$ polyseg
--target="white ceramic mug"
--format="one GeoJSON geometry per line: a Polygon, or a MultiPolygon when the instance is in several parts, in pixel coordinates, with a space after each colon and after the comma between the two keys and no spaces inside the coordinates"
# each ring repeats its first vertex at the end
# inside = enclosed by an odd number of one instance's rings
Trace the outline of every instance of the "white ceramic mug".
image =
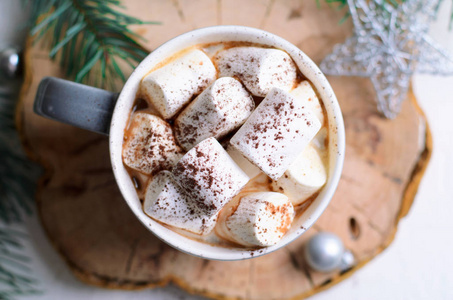
{"type": "Polygon", "coordinates": [[[118,185],[125,200],[136,217],[152,232],[163,241],[181,251],[204,258],[220,260],[238,260],[261,256],[286,246],[313,225],[326,208],[332,198],[338,184],[342,170],[345,152],[345,135],[343,119],[339,105],[330,84],[315,63],[298,48],[284,39],[265,31],[243,26],[213,26],[192,31],[176,37],[160,46],[143,60],[130,76],[119,95],[55,78],[46,78],[41,82],[35,102],[35,110],[38,114],[90,130],[110,135],[110,154],[113,171],[118,185]],[[294,220],[290,229],[278,244],[257,250],[250,250],[238,247],[223,247],[200,242],[181,235],[155,221],[145,214],[131,178],[122,162],[122,151],[124,132],[134,103],[141,79],[159,63],[183,49],[199,44],[231,41],[252,42],[284,50],[291,56],[301,72],[315,86],[326,108],[329,125],[329,163],[327,183],[313,202],[304,213],[294,220]]]}

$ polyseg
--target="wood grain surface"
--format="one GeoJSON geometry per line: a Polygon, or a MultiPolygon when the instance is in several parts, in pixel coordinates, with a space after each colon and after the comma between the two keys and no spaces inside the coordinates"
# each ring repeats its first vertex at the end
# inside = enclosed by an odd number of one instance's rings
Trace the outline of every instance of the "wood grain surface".
{"type": "MultiPolygon", "coordinates": [[[[375,95],[371,82],[367,79],[351,77],[330,77],[329,80],[339,100],[345,119],[347,147],[344,169],[338,189],[330,205],[315,225],[297,240],[285,248],[265,256],[245,261],[229,262],[209,261],[178,252],[160,241],[136,220],[117,188],[110,165],[107,138],[39,117],[32,112],[33,100],[40,80],[45,76],[62,76],[58,66],[47,58],[47,53],[40,45],[28,46],[26,57],[26,78],[17,115],[18,123],[27,152],[45,167],[46,172],[39,184],[37,202],[42,223],[56,250],[62,255],[74,274],[84,282],[103,287],[123,289],[138,289],[164,285],[172,281],[190,292],[221,299],[281,299],[304,298],[337,283],[365,264],[389,245],[393,239],[399,221],[409,210],[432,151],[432,141],[427,123],[411,92],[404,103],[400,115],[394,120],[383,119],[376,109],[375,95]],[[314,272],[307,267],[302,258],[302,248],[307,238],[320,231],[329,231],[338,234],[357,259],[357,266],[342,274],[335,272],[327,274],[314,272]]],[[[216,0],[132,0],[124,2],[127,12],[144,20],[162,21],[162,25],[137,26],[133,29],[147,40],[145,44],[150,51],[169,39],[189,30],[210,25],[233,24],[258,27],[281,36],[298,46],[317,63],[337,44],[352,34],[352,24],[348,21],[339,25],[345,11],[338,11],[323,4],[318,8],[315,0],[216,0]]]]}

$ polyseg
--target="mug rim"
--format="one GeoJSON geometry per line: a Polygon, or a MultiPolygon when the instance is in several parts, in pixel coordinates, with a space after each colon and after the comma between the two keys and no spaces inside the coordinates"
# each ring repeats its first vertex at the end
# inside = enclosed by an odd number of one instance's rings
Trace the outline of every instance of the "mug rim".
{"type": "Polygon", "coordinates": [[[110,156],[115,179],[123,197],[127,204],[139,221],[159,239],[180,251],[203,258],[218,260],[240,260],[249,258],[258,257],[284,247],[296,239],[304,232],[310,228],[321,215],[329,204],[338,185],[343,167],[345,152],[345,130],[341,110],[335,95],[327,79],[315,63],[300,49],[288,41],[276,35],[263,30],[250,27],[234,25],[220,25],[196,29],[177,36],[164,43],[148,55],[137,67],[128,78],[119,96],[115,106],[110,127],[109,146],[110,156]],[[249,39],[257,43],[281,49],[287,52],[296,63],[299,69],[316,88],[325,106],[330,108],[331,116],[328,110],[329,127],[333,125],[337,128],[329,128],[329,137],[334,130],[335,147],[329,146],[329,172],[328,181],[318,196],[303,213],[308,215],[304,224],[292,232],[285,234],[284,238],[275,245],[269,247],[256,249],[238,248],[215,246],[199,241],[195,241],[168,228],[146,215],[140,206],[139,211],[137,205],[138,196],[134,187],[135,199],[131,193],[132,181],[122,162],[122,145],[126,123],[132,107],[130,102],[134,102],[140,81],[157,63],[179,51],[194,45],[211,42],[214,36],[220,39],[219,41],[243,41],[249,39]],[[333,160],[335,165],[330,165],[333,160]],[[326,106],[326,101],[330,102],[326,106]]]}

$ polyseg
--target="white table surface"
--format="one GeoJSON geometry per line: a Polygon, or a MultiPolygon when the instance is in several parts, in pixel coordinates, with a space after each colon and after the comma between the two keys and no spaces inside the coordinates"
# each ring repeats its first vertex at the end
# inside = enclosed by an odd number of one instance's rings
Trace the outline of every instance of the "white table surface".
{"type": "MultiPolygon", "coordinates": [[[[395,240],[385,251],[348,279],[330,289],[310,298],[314,300],[339,299],[446,299],[453,299],[453,174],[453,124],[453,77],[439,77],[423,75],[414,75],[413,80],[414,90],[420,104],[428,118],[434,140],[434,152],[409,215],[401,221],[395,240]]],[[[151,290],[132,292],[106,290],[86,285],[77,280],[51,246],[35,216],[30,218],[25,225],[31,237],[27,243],[28,253],[32,260],[33,275],[40,280],[39,287],[45,292],[41,295],[19,297],[18,299],[41,300],[46,299],[111,299],[183,299],[192,300],[204,298],[189,295],[173,286],[151,290]]],[[[1,0],[0,5],[0,46],[6,41],[12,42],[21,38],[7,29],[22,24],[17,0],[1,0]]],[[[437,21],[432,24],[431,36],[453,53],[453,31],[448,31],[448,25],[451,1],[444,1],[437,21]]]]}

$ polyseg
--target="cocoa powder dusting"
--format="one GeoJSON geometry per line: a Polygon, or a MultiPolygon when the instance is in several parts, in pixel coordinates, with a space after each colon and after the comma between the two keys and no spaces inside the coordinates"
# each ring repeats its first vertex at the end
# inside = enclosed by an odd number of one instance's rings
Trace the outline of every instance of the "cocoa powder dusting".
{"type": "MultiPolygon", "coordinates": [[[[219,209],[214,203],[205,203],[199,192],[204,188],[212,188],[214,195],[220,197],[225,191],[217,186],[216,168],[206,166],[206,162],[217,157],[211,153],[206,153],[198,149],[194,153],[195,160],[191,163],[184,165],[178,163],[173,167],[174,162],[173,157],[180,156],[185,153],[177,144],[175,136],[191,136],[188,143],[194,143],[197,137],[193,136],[197,128],[188,124],[183,125],[174,123],[177,116],[165,121],[168,126],[163,134],[148,134],[143,140],[135,143],[148,143],[149,147],[141,149],[134,154],[135,158],[144,157],[150,159],[159,156],[163,159],[142,163],[155,171],[151,174],[155,174],[161,170],[172,170],[174,175],[185,178],[184,183],[185,190],[189,192],[188,198],[193,199],[201,211],[208,212],[219,209]],[[159,143],[162,139],[169,138],[177,146],[172,148],[159,143]],[[199,176],[203,180],[196,180],[195,175],[199,176]]],[[[278,103],[273,108],[274,114],[270,122],[254,126],[254,132],[266,133],[269,129],[281,126],[285,127],[288,133],[290,121],[288,117],[287,106],[291,110],[295,109],[294,103],[278,103]]],[[[272,215],[283,214],[285,218],[278,230],[282,235],[287,232],[291,224],[291,217],[288,213],[289,206],[276,207],[272,205],[268,208],[272,215]]],[[[147,101],[138,94],[130,118],[132,118],[134,112],[142,111],[146,112],[151,109],[147,101]]],[[[261,186],[258,180],[256,184],[252,181],[246,186],[256,186],[257,191],[272,191],[271,181],[268,177],[266,183],[261,186]]],[[[259,135],[252,133],[248,133],[246,143],[252,143],[256,149],[265,143],[259,140],[259,135]]],[[[315,194],[300,207],[296,207],[298,217],[319,194],[315,194]]],[[[243,46],[254,46],[263,47],[260,45],[245,43],[235,42],[224,46],[228,48],[243,46]]],[[[133,134],[130,127],[125,129],[124,143],[133,140],[133,134]]],[[[279,73],[274,73],[274,80],[279,81],[283,80],[281,75],[288,75],[288,70],[284,69],[279,73]]],[[[306,79],[299,69],[293,88],[306,79]]],[[[144,189],[141,182],[130,173],[137,191],[144,189]]],[[[262,103],[263,97],[253,96],[255,107],[262,103]]],[[[208,81],[204,80],[197,94],[201,93],[208,85],[208,81]]],[[[276,141],[284,138],[283,133],[280,131],[273,136],[276,141]]],[[[195,121],[202,121],[202,114],[194,114],[191,118],[195,121]]],[[[192,218],[198,212],[190,207],[188,218],[192,218]]],[[[223,140],[226,144],[236,131],[229,133],[223,140]]],[[[227,190],[234,186],[233,178],[229,178],[227,190]]],[[[325,127],[327,124],[327,118],[323,102],[321,104],[325,118],[325,127]]],[[[274,166],[279,163],[268,157],[269,164],[274,166]]],[[[255,76],[253,83],[256,87],[260,84],[259,80],[255,76]]],[[[231,64],[225,63],[224,68],[231,69],[231,64]]],[[[215,94],[221,94],[225,90],[217,89],[215,94]]],[[[263,234],[267,232],[267,228],[260,228],[263,234]]],[[[220,244],[231,246],[227,240],[220,244]]],[[[203,227],[207,224],[204,218],[201,222],[203,227]]],[[[328,146],[328,138],[325,138],[325,145],[328,146]]],[[[255,62],[253,56],[249,62],[255,62]]],[[[247,79],[234,75],[238,79],[247,79]]],[[[248,75],[248,80],[252,80],[252,76],[248,75]]],[[[226,118],[222,118],[220,122],[225,122],[226,118]]],[[[295,134],[300,134],[299,130],[295,130],[295,134]]],[[[312,126],[311,122],[307,121],[307,125],[312,126]]],[[[278,191],[285,192],[280,187],[278,191]]],[[[143,203],[143,196],[139,200],[143,203]]],[[[282,61],[287,62],[286,57],[282,61]]],[[[281,69],[282,65],[276,66],[281,69]]],[[[200,44],[200,48],[205,46],[200,44]]],[[[273,144],[271,148],[276,148],[273,144]]],[[[227,102],[232,101],[228,98],[227,102]]],[[[221,103],[219,107],[225,104],[221,103]]]]}

